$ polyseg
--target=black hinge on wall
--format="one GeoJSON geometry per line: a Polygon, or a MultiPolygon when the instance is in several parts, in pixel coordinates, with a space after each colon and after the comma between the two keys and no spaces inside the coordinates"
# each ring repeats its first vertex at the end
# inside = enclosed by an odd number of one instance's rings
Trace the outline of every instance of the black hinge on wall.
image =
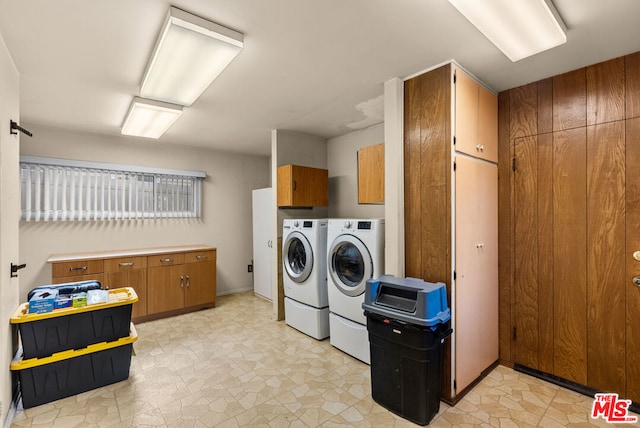
{"type": "Polygon", "coordinates": [[[454,378],[453,383],[454,390],[457,390],[457,383],[455,379],[454,378]]]}
{"type": "Polygon", "coordinates": [[[456,143],[456,138],[457,137],[453,136],[453,145],[457,144],[456,143]]]}
{"type": "Polygon", "coordinates": [[[516,157],[512,158],[512,170],[515,171],[516,171],[517,167],[516,166],[516,158],[514,158],[516,157]]]}
{"type": "Polygon", "coordinates": [[[514,325],[513,330],[513,340],[516,340],[517,338],[517,329],[514,325]]]}
{"type": "Polygon", "coordinates": [[[456,163],[454,160],[453,166],[453,170],[456,171],[456,163]]]}
{"type": "Polygon", "coordinates": [[[453,83],[455,84],[457,79],[456,78],[456,74],[454,71],[453,79],[453,83]]]}
{"type": "Polygon", "coordinates": [[[453,274],[453,279],[456,280],[456,272],[454,269],[453,274]]]}

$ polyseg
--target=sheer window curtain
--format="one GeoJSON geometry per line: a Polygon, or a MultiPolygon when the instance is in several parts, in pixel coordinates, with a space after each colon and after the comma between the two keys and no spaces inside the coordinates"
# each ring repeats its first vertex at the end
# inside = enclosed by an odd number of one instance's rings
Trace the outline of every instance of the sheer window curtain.
{"type": "Polygon", "coordinates": [[[202,176],[189,176],[146,171],[142,172],[40,163],[21,162],[20,167],[22,210],[22,219],[28,221],[72,221],[151,218],[180,218],[200,216],[200,193],[202,176]]]}

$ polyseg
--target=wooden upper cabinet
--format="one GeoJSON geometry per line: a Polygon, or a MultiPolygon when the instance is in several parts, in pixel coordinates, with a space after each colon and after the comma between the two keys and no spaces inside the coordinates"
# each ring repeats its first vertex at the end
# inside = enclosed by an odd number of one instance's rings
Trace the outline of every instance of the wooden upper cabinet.
{"type": "Polygon", "coordinates": [[[294,165],[286,165],[277,168],[277,203],[278,207],[324,207],[328,206],[328,170],[294,165]]]}
{"type": "Polygon", "coordinates": [[[378,144],[358,150],[358,204],[384,204],[384,144],[378,144]]]}
{"type": "Polygon", "coordinates": [[[486,89],[479,83],[459,69],[456,69],[455,96],[455,129],[456,151],[468,154],[475,157],[488,160],[497,163],[497,131],[498,127],[497,118],[497,96],[486,89]]]}

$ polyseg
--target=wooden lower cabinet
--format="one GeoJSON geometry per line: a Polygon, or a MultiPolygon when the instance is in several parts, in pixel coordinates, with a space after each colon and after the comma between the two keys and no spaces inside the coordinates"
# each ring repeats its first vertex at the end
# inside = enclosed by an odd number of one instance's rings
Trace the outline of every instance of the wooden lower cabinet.
{"type": "Polygon", "coordinates": [[[173,266],[154,267],[148,269],[148,279],[149,301],[148,303],[149,313],[159,313],[177,310],[184,308],[184,286],[185,282],[184,277],[184,265],[175,265],[173,266]]]}
{"type": "Polygon", "coordinates": [[[146,257],[121,257],[123,258],[108,259],[104,260],[104,276],[103,287],[114,288],[131,287],[135,290],[138,297],[138,302],[133,305],[132,312],[132,318],[136,319],[147,315],[147,268],[146,257]]]}
{"type": "Polygon", "coordinates": [[[133,305],[132,318],[134,322],[141,322],[215,306],[216,294],[216,248],[198,245],[195,246],[154,248],[140,250],[129,250],[83,254],[53,255],[47,261],[52,264],[52,284],[93,279],[100,281],[104,288],[132,287],[138,296],[138,302],[133,305]],[[71,272],[84,272],[91,271],[85,275],[61,276],[71,272]]]}

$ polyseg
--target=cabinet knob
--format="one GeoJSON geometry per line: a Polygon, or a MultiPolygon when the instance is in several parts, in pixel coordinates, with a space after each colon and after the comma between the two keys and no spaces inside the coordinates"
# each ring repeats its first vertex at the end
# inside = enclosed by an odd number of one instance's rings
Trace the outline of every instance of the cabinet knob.
{"type": "Polygon", "coordinates": [[[633,258],[638,261],[640,261],[640,249],[639,251],[635,251],[633,254],[633,258]]]}
{"type": "Polygon", "coordinates": [[[187,274],[186,279],[186,286],[189,287],[190,285],[190,278],[187,274]]]}
{"type": "Polygon", "coordinates": [[[632,280],[633,285],[638,286],[636,287],[640,287],[640,276],[635,276],[632,280]]]}
{"type": "Polygon", "coordinates": [[[181,288],[184,288],[184,276],[180,276],[180,284],[181,288]]]}
{"type": "Polygon", "coordinates": [[[480,151],[480,145],[479,144],[475,146],[476,150],[476,151],[480,151]]]}

